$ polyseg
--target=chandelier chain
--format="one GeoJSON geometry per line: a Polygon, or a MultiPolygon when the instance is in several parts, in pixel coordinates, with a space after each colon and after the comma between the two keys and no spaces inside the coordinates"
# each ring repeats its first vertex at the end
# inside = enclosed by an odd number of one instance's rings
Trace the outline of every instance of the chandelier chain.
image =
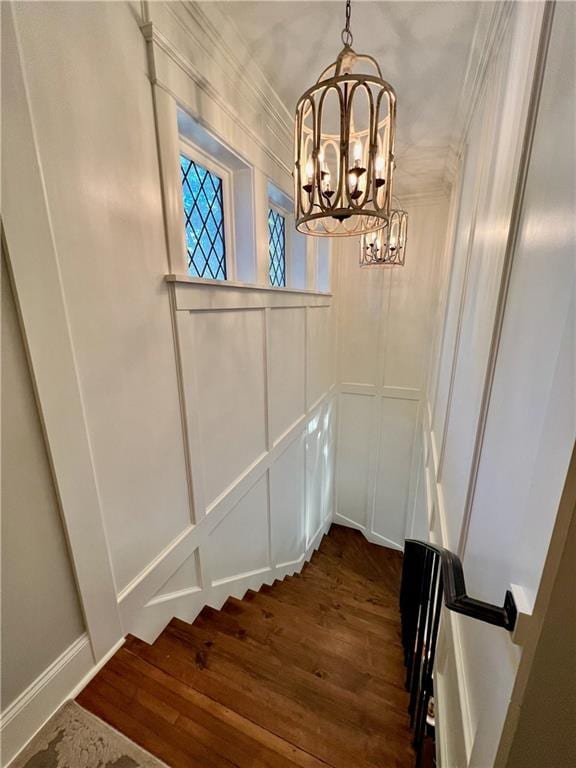
{"type": "Polygon", "coordinates": [[[352,33],[350,29],[351,13],[351,0],[346,0],[345,22],[345,26],[341,33],[341,38],[344,45],[351,47],[353,42],[353,37],[352,33]]]}

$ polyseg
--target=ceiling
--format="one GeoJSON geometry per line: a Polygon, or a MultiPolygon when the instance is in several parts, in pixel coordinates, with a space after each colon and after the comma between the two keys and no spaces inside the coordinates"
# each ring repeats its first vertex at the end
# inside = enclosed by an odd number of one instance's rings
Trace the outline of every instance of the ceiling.
{"type": "MultiPolygon", "coordinates": [[[[493,4],[466,1],[424,2],[358,2],[352,4],[352,27],[355,51],[372,54],[379,61],[384,78],[394,86],[398,99],[396,158],[398,163],[397,188],[399,192],[422,192],[439,189],[446,185],[450,146],[456,144],[459,138],[458,111],[481,6],[493,4]]],[[[233,22],[255,61],[291,113],[300,94],[316,81],[321,71],[335,59],[341,47],[340,32],[344,24],[344,2],[328,0],[238,2],[218,2],[219,9],[233,22]]]]}

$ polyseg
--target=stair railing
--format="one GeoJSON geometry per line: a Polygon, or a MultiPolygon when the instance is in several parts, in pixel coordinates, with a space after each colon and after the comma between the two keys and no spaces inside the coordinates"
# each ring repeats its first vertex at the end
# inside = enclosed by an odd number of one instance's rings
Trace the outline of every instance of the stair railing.
{"type": "Polygon", "coordinates": [[[513,632],[517,616],[517,609],[512,593],[508,590],[502,607],[478,600],[467,595],[462,565],[457,555],[443,548],[419,540],[406,540],[405,544],[400,599],[400,606],[402,621],[402,638],[406,669],[406,687],[410,694],[409,714],[411,727],[414,731],[414,745],[417,755],[416,766],[420,764],[421,750],[425,732],[428,705],[433,693],[433,673],[442,602],[451,610],[503,628],[513,632]]]}

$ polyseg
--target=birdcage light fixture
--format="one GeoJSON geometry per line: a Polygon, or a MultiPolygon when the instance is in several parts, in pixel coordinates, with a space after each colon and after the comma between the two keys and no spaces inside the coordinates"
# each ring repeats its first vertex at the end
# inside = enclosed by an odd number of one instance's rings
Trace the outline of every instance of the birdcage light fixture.
{"type": "Polygon", "coordinates": [[[294,168],[296,229],[305,234],[319,236],[353,236],[378,230],[387,224],[390,212],[392,179],[394,168],[394,147],[396,112],[396,96],[393,87],[384,80],[378,62],[370,55],[357,53],[352,49],[353,37],[350,29],[351,3],[346,1],[346,21],[341,37],[344,46],[336,60],[323,71],[317,82],[304,93],[297,102],[295,120],[295,164],[294,168]]]}
{"type": "Polygon", "coordinates": [[[363,234],[360,240],[360,267],[379,266],[405,266],[405,253],[407,238],[408,216],[407,212],[398,206],[391,210],[387,225],[381,229],[374,232],[363,234]]]}

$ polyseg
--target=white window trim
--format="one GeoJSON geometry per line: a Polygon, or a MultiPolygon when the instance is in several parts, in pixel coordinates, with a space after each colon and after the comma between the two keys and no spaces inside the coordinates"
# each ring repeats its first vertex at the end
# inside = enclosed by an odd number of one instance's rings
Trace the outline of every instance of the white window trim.
{"type": "MultiPolygon", "coordinates": [[[[233,195],[233,174],[229,169],[182,136],[180,136],[180,154],[202,166],[222,180],[222,195],[224,226],[226,281],[219,280],[216,282],[236,281],[236,266],[233,195]]],[[[184,225],[182,236],[182,246],[186,265],[188,262],[188,257],[185,232],[185,216],[182,197],[182,206],[184,225]]],[[[209,278],[196,278],[200,279],[211,279],[209,278]]]]}

